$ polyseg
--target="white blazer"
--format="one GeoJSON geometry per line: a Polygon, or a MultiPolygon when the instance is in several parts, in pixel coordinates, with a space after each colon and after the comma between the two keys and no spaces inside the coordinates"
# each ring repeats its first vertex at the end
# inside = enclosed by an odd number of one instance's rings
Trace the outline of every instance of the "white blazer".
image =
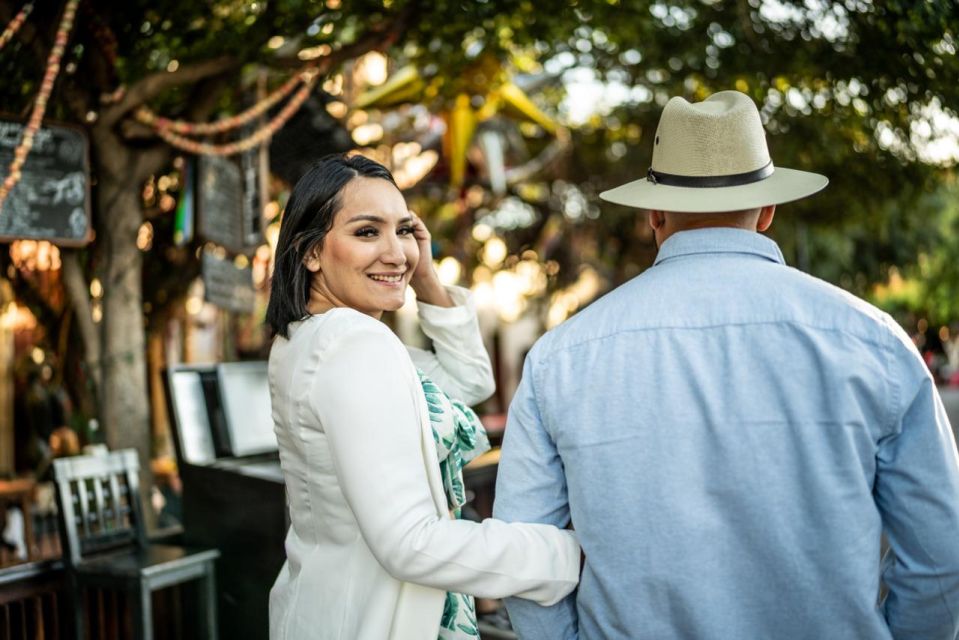
{"type": "Polygon", "coordinates": [[[450,519],[425,400],[415,368],[419,367],[450,395],[474,404],[493,393],[491,367],[479,334],[475,311],[468,290],[449,288],[457,306],[449,309],[419,304],[422,327],[434,344],[435,353],[407,349],[383,323],[349,308],[337,308],[290,325],[290,339],[277,338],[271,350],[269,368],[273,415],[290,507],[291,525],[286,542],[287,559],[270,593],[270,640],[436,640],[446,590],[493,598],[517,595],[549,606],[576,588],[581,550],[572,533],[541,524],[509,524],[491,519],[478,523],[450,519]]]}

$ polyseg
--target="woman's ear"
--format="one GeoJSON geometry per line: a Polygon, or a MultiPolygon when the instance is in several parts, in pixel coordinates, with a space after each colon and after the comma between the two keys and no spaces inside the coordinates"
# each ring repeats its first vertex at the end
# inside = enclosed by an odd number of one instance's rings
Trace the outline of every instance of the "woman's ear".
{"type": "Polygon", "coordinates": [[[307,252],[302,261],[307,270],[314,273],[318,273],[320,270],[320,264],[318,248],[314,247],[307,252]]]}

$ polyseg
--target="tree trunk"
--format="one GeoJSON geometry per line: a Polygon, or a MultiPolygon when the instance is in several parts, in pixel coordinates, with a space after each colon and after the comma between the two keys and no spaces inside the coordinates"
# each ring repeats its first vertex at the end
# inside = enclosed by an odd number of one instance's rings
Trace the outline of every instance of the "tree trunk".
{"type": "Polygon", "coordinates": [[[102,218],[97,235],[105,258],[102,274],[103,292],[102,343],[102,418],[108,444],[114,449],[132,447],[138,448],[142,465],[150,461],[150,436],[141,287],[142,257],[136,242],[142,215],[139,186],[106,179],[106,175],[101,174],[98,214],[102,218]]]}
{"type": "Polygon", "coordinates": [[[146,520],[151,529],[155,520],[150,504],[152,446],[142,293],[142,255],[137,246],[137,234],[143,219],[141,195],[146,152],[130,150],[111,132],[95,129],[98,177],[96,239],[101,260],[98,270],[103,288],[103,312],[101,326],[101,371],[100,416],[107,445],[112,450],[135,448],[141,464],[141,493],[146,520]]]}

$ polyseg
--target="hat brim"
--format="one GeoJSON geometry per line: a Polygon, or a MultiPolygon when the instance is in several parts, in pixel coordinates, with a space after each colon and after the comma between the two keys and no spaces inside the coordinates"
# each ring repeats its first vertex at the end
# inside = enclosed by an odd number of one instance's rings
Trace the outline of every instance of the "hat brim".
{"type": "Polygon", "coordinates": [[[735,211],[785,203],[803,198],[818,192],[827,186],[829,179],[822,175],[798,170],[777,167],[772,175],[761,181],[739,186],[706,188],[679,187],[653,183],[643,178],[600,193],[600,199],[625,206],[654,210],[697,213],[735,211]]]}

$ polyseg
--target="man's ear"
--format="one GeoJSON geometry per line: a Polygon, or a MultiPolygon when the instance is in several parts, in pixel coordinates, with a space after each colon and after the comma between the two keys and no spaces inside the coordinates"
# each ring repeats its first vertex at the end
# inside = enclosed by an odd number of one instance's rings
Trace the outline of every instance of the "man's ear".
{"type": "Polygon", "coordinates": [[[662,228],[665,223],[665,214],[663,211],[653,210],[648,210],[647,212],[649,225],[654,232],[662,228]]]}
{"type": "Polygon", "coordinates": [[[767,231],[773,222],[776,206],[774,205],[770,205],[762,207],[757,224],[757,231],[762,232],[767,231]]]}

